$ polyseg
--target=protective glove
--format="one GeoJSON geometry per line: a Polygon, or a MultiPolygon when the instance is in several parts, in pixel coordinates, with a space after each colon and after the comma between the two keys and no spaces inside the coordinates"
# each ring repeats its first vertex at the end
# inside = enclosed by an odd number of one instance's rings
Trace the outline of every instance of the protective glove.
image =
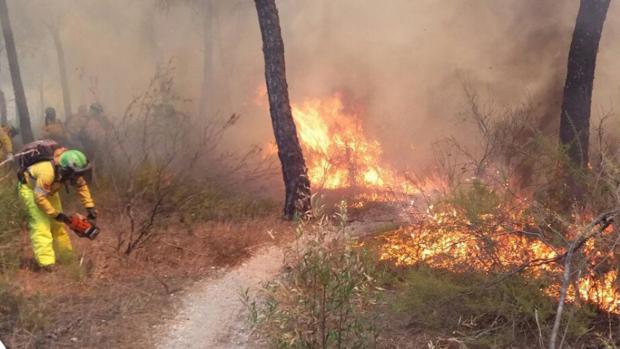
{"type": "Polygon", "coordinates": [[[92,207],[90,208],[86,208],[88,215],[87,213],[87,218],[90,220],[96,220],[98,215],[98,212],[96,208],[92,207]]]}
{"type": "Polygon", "coordinates": [[[63,213],[60,213],[54,218],[58,221],[66,224],[70,224],[71,220],[68,216],[63,213]]]}

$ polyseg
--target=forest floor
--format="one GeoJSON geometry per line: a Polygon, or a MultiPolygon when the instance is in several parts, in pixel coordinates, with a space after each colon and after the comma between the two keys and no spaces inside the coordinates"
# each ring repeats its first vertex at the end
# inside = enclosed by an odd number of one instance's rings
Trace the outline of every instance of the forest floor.
{"type": "Polygon", "coordinates": [[[242,264],[230,270],[220,270],[216,276],[196,283],[180,296],[182,300],[175,317],[157,326],[161,331],[154,332],[165,335],[155,343],[158,348],[237,348],[241,349],[258,347],[258,343],[254,342],[246,325],[248,317],[240,297],[245,289],[255,290],[259,288],[261,283],[273,279],[281,268],[284,257],[283,247],[271,246],[262,249],[254,256],[242,264]]]}
{"type": "MultiPolygon", "coordinates": [[[[292,224],[284,221],[275,212],[266,216],[240,219],[233,221],[207,222],[192,228],[176,227],[157,234],[145,245],[128,257],[115,249],[117,237],[113,231],[114,222],[103,220],[100,224],[104,230],[96,240],[72,239],[79,258],[74,264],[59,266],[54,273],[35,272],[26,267],[19,268],[11,278],[8,292],[19,296],[4,298],[7,303],[0,306],[12,308],[18,320],[12,331],[4,334],[0,340],[9,347],[22,348],[152,348],[155,339],[159,340],[163,332],[162,319],[173,317],[180,294],[190,293],[197,283],[206,284],[251,258],[264,246],[270,246],[292,240],[292,224]]],[[[22,255],[27,256],[32,252],[25,236],[22,243],[22,255]]],[[[228,290],[234,297],[238,289],[228,290]]]]}
{"type": "MultiPolygon", "coordinates": [[[[284,252],[294,239],[294,223],[282,220],[277,211],[258,217],[201,223],[193,227],[173,226],[153,237],[147,244],[128,257],[116,249],[118,237],[113,230],[114,222],[103,219],[100,223],[104,230],[95,241],[72,238],[78,259],[74,264],[61,266],[53,273],[34,272],[25,266],[15,271],[7,285],[0,291],[19,296],[6,298],[0,306],[12,308],[17,322],[13,329],[3,334],[1,339],[8,347],[23,348],[154,348],[260,348],[247,325],[247,313],[241,297],[243,290],[257,291],[263,282],[274,279],[283,268],[284,252]]],[[[400,208],[383,205],[370,205],[362,209],[350,211],[349,228],[352,236],[362,237],[392,230],[404,223],[400,208]]],[[[32,249],[25,234],[21,244],[21,253],[27,261],[32,249]]]]}
{"type": "MultiPolygon", "coordinates": [[[[250,258],[235,267],[218,270],[212,277],[197,282],[181,293],[173,317],[165,320],[154,328],[159,337],[153,344],[159,348],[192,348],[253,349],[265,347],[252,334],[247,324],[249,319],[246,307],[242,301],[242,295],[247,289],[252,296],[259,290],[262,284],[275,278],[284,266],[286,244],[276,244],[261,248],[250,258]]],[[[361,237],[376,234],[392,229],[406,221],[399,213],[395,207],[380,205],[365,209],[361,212],[354,213],[349,223],[351,237],[361,237]]]]}

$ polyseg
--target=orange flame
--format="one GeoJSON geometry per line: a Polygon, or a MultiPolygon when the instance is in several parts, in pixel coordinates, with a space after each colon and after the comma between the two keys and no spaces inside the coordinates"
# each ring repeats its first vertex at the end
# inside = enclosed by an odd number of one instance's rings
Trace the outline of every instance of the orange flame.
{"type": "MultiPolygon", "coordinates": [[[[515,233],[519,228],[509,229],[497,223],[504,221],[507,217],[497,217],[491,214],[481,218],[485,221],[476,228],[460,211],[450,207],[435,208],[431,206],[421,219],[419,224],[397,231],[382,238],[384,242],[381,247],[381,259],[391,261],[397,265],[414,265],[423,263],[432,267],[456,271],[503,272],[511,271],[529,261],[553,259],[564,253],[564,249],[554,248],[538,239],[515,233]]],[[[603,310],[620,315],[620,291],[617,285],[618,271],[610,267],[609,270],[584,273],[577,283],[577,293],[572,284],[567,295],[567,301],[572,302],[579,300],[593,303],[603,310]]],[[[561,262],[535,264],[526,270],[528,275],[535,277],[550,275],[553,280],[543,292],[557,298],[560,292],[560,282],[563,271],[561,262]]],[[[595,246],[592,239],[584,245],[583,253],[589,266],[600,265],[602,260],[616,261],[613,251],[604,252],[595,246]]],[[[520,208],[502,208],[510,213],[510,219],[520,220],[523,227],[527,225],[524,212],[526,206],[522,203],[520,208]]],[[[604,234],[611,234],[610,228],[604,234]]]]}
{"type": "Polygon", "coordinates": [[[292,111],[308,168],[308,173],[311,181],[315,187],[330,189],[351,188],[361,188],[384,191],[388,190],[403,193],[412,193],[414,189],[409,181],[396,175],[394,171],[381,163],[382,149],[378,141],[369,139],[365,134],[359,115],[346,110],[340,95],[336,95],[323,99],[312,99],[299,104],[292,104],[292,111]]]}

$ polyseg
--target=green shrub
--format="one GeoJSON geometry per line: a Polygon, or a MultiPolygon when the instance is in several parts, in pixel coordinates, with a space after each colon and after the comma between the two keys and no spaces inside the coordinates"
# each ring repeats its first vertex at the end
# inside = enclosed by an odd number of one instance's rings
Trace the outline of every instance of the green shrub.
{"type": "Polygon", "coordinates": [[[331,225],[326,218],[320,218],[314,226],[307,226],[300,222],[297,245],[289,251],[290,267],[281,279],[265,285],[261,301],[250,300],[246,292],[245,300],[250,310],[252,323],[256,326],[262,336],[268,339],[273,347],[282,348],[366,348],[373,347],[377,335],[374,318],[371,314],[372,305],[376,303],[377,292],[374,267],[376,263],[363,248],[352,248],[352,241],[346,237],[344,223],[347,217],[342,205],[338,216],[341,223],[337,229],[331,225]]]}

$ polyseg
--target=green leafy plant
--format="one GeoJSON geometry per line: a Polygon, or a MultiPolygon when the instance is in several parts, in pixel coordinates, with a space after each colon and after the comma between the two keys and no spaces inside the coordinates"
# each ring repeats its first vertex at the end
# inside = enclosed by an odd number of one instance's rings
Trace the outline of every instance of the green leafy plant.
{"type": "Polygon", "coordinates": [[[378,296],[375,263],[365,249],[355,247],[346,230],[346,206],[341,203],[334,225],[326,216],[322,216],[312,224],[301,221],[297,229],[297,241],[288,253],[289,263],[288,271],[278,281],[267,283],[264,287],[261,298],[253,301],[246,292],[244,299],[249,309],[251,323],[256,327],[261,336],[269,340],[273,347],[282,348],[369,348],[375,345],[377,334],[374,318],[370,311],[378,296]]]}

